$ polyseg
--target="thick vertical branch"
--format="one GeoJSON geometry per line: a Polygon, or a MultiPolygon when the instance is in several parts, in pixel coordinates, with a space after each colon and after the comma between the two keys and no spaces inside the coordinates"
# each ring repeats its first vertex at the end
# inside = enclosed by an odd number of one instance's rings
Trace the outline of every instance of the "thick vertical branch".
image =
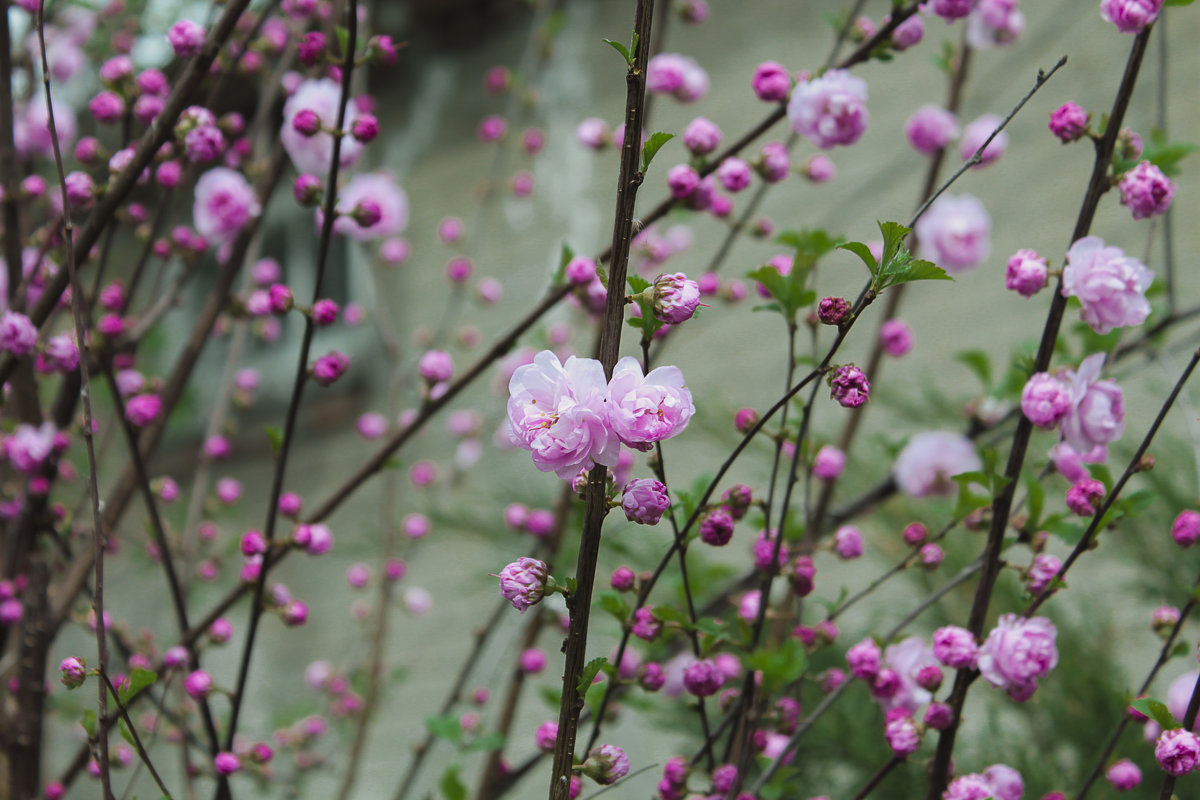
{"type": "MultiPolygon", "coordinates": [[[[636,44],[627,76],[627,103],[611,252],[606,309],[600,340],[599,358],[609,376],[617,360],[624,314],[626,273],[633,228],[633,217],[637,191],[643,177],[639,167],[645,103],[645,69],[649,58],[654,0],[638,0],[634,30],[636,44]]],[[[585,666],[588,622],[603,520],[607,510],[605,494],[606,468],[598,464],[589,474],[585,497],[585,520],[576,571],[576,590],[568,599],[570,622],[565,648],[566,658],[559,723],[550,790],[550,800],[568,800],[579,717],[584,702],[576,686],[585,666]]]]}

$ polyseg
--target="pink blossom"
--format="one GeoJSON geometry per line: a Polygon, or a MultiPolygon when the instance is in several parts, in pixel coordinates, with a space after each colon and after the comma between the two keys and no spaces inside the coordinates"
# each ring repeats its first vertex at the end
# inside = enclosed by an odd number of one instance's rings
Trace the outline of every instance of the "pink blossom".
{"type": "Polygon", "coordinates": [[[1121,33],[1139,33],[1157,19],[1163,5],[1163,0],[1101,0],[1101,15],[1103,19],[1114,24],[1121,33]]]}
{"type": "Polygon", "coordinates": [[[1071,387],[1071,410],[1062,423],[1062,434],[1068,445],[1079,453],[1088,453],[1098,446],[1102,446],[1119,439],[1123,432],[1124,409],[1123,404],[1123,392],[1112,379],[1100,380],[1099,376],[1105,360],[1105,354],[1099,353],[1084,359],[1077,372],[1066,371],[1065,376],[1071,387]]]}
{"type": "Polygon", "coordinates": [[[725,675],[713,660],[693,660],[684,668],[683,677],[684,688],[691,694],[698,697],[706,697],[715,694],[725,682],[725,675]]]}
{"type": "Polygon", "coordinates": [[[942,796],[943,800],[995,800],[995,794],[989,781],[981,774],[974,773],[956,777],[949,785],[942,796]]]}
{"type": "Polygon", "coordinates": [[[1036,595],[1042,594],[1049,586],[1063,564],[1056,556],[1048,553],[1041,553],[1035,556],[1027,572],[1026,579],[1026,587],[1031,594],[1036,595]]]}
{"type": "Polygon", "coordinates": [[[1018,38],[1025,28],[1025,18],[1018,6],[1018,0],[979,0],[967,20],[966,39],[971,46],[979,49],[1010,44],[1018,38]]]}
{"type": "MultiPolygon", "coordinates": [[[[898,685],[895,692],[880,703],[885,710],[902,709],[909,714],[915,714],[918,708],[928,703],[932,698],[931,692],[921,684],[921,673],[930,668],[937,669],[937,661],[931,648],[921,637],[911,636],[887,647],[883,654],[883,663],[895,673],[898,679],[898,685]]],[[[818,632],[822,628],[819,623],[818,632]]]]}
{"type": "Polygon", "coordinates": [[[1037,689],[1037,681],[1045,676],[1057,665],[1056,630],[1052,622],[1043,616],[1026,619],[1010,613],[1001,616],[980,650],[978,665],[983,677],[998,688],[1005,689],[1015,700],[1024,701],[1037,689]]]}
{"type": "Polygon", "coordinates": [[[825,480],[832,480],[840,477],[845,467],[846,459],[845,453],[832,445],[823,445],[815,456],[813,464],[813,474],[825,480]]]}
{"type": "Polygon", "coordinates": [[[898,456],[893,467],[893,477],[901,490],[913,497],[952,493],[957,486],[950,478],[961,473],[978,470],[982,464],[971,441],[962,435],[949,432],[933,431],[918,434],[912,437],[898,456]]]}
{"type": "MultiPolygon", "coordinates": [[[[334,222],[334,230],[343,235],[362,241],[388,238],[399,234],[407,227],[409,219],[409,204],[406,194],[397,184],[393,176],[389,172],[359,173],[340,191],[336,206],[337,217],[334,222]],[[361,204],[368,201],[374,203],[379,213],[378,217],[366,225],[361,224],[350,216],[361,204]]],[[[318,208],[318,222],[323,218],[318,208]]]]}
{"type": "Polygon", "coordinates": [[[1089,236],[1076,241],[1067,252],[1067,264],[1063,271],[1063,295],[1078,297],[1083,307],[1081,316],[1097,333],[1104,334],[1116,328],[1141,324],[1150,313],[1150,305],[1144,294],[1153,281],[1154,274],[1133,257],[1126,256],[1119,248],[1106,246],[1099,237],[1089,236]]]}
{"type": "Polygon", "coordinates": [[[930,0],[921,8],[928,13],[932,13],[944,19],[949,23],[967,16],[975,4],[975,0],[930,0]]]}
{"type": "Polygon", "coordinates": [[[1006,265],[1005,285],[1007,289],[1014,291],[1027,298],[1031,297],[1047,285],[1049,274],[1048,263],[1036,251],[1029,249],[1020,249],[1008,261],[1006,265]]]}
{"type": "Polygon", "coordinates": [[[534,465],[541,471],[554,471],[562,480],[572,480],[580,469],[596,464],[615,466],[620,442],[609,427],[605,406],[607,388],[602,367],[596,360],[570,357],[564,365],[553,352],[547,350],[536,354],[533,363],[516,368],[509,383],[510,398],[507,405],[511,442],[532,452],[534,465]]]}
{"type": "MultiPolygon", "coordinates": [[[[998,116],[993,114],[984,114],[967,125],[964,129],[960,146],[960,154],[964,161],[970,160],[996,130],[1003,120],[998,116]]],[[[980,162],[973,168],[979,168],[991,164],[1002,156],[1009,142],[1009,134],[1005,131],[999,131],[986,146],[980,155],[980,162]]]]}
{"type": "Polygon", "coordinates": [[[624,444],[637,450],[648,450],[652,443],[673,437],[685,429],[695,411],[691,393],[684,384],[682,374],[677,366],[658,367],[643,377],[640,361],[633,357],[624,357],[615,366],[607,390],[605,415],[609,430],[624,444]]]}
{"type": "Polygon", "coordinates": [[[689,123],[682,133],[683,144],[695,155],[705,155],[715,150],[720,144],[722,137],[721,131],[713,122],[703,117],[697,117],[689,123]]]}
{"type": "Polygon", "coordinates": [[[1052,429],[1072,411],[1071,384],[1047,372],[1033,374],[1026,383],[1021,395],[1021,408],[1026,417],[1035,425],[1044,429],[1052,429]]]}
{"type": "Polygon", "coordinates": [[[877,644],[870,638],[863,640],[849,648],[846,655],[847,663],[853,676],[864,680],[873,681],[882,667],[882,655],[877,644]]]}
{"type": "Polygon", "coordinates": [[[638,524],[656,525],[670,505],[666,487],[663,483],[653,479],[635,479],[625,487],[622,498],[622,507],[625,512],[627,519],[638,524]]]}
{"type": "Polygon", "coordinates": [[[162,400],[157,394],[143,394],[132,398],[126,403],[125,414],[127,420],[136,427],[143,427],[158,419],[162,412],[162,400]]]}
{"type": "Polygon", "coordinates": [[[45,422],[37,427],[23,423],[17,425],[13,433],[4,439],[3,444],[8,458],[18,469],[27,474],[32,474],[38,471],[53,451],[57,430],[51,422],[45,422]]]}
{"type": "Polygon", "coordinates": [[[674,325],[682,324],[693,316],[700,305],[700,292],[698,282],[689,279],[683,272],[659,275],[652,286],[654,314],[661,321],[674,325]]]}
{"type": "Polygon", "coordinates": [[[34,350],[37,340],[37,329],[26,315],[16,311],[4,310],[0,318],[0,349],[9,352],[18,357],[27,355],[34,350]]]}
{"type": "Polygon", "coordinates": [[[527,557],[522,557],[504,567],[499,575],[501,596],[512,604],[514,608],[523,613],[527,608],[540,602],[552,584],[545,562],[527,557]]]}
{"type": "Polygon", "coordinates": [[[885,737],[889,746],[895,755],[903,758],[917,751],[920,745],[920,734],[912,717],[901,713],[885,723],[885,737]]]}
{"type": "Polygon", "coordinates": [[[177,57],[184,59],[190,59],[198,53],[204,43],[206,33],[203,27],[193,21],[184,19],[177,22],[169,29],[166,37],[177,57]]]}
{"type": "Polygon", "coordinates": [[[913,348],[914,338],[911,328],[901,319],[891,319],[884,322],[880,328],[880,341],[886,353],[893,357],[900,357],[908,353],[913,348]]]}
{"type": "Polygon", "coordinates": [[[932,652],[935,658],[943,664],[953,669],[969,669],[974,668],[977,662],[979,649],[971,632],[961,627],[947,626],[937,629],[933,636],[932,652]]]}
{"type": "Polygon", "coordinates": [[[594,150],[602,149],[612,142],[612,133],[607,121],[597,117],[583,119],[577,126],[575,133],[577,141],[584,146],[594,150]]]}
{"type": "Polygon", "coordinates": [[[1159,168],[1148,161],[1141,161],[1138,165],[1126,172],[1118,184],[1122,204],[1128,207],[1135,220],[1156,216],[1165,212],[1169,207],[1176,190],[1175,184],[1163,174],[1159,168]]]}
{"type": "Polygon", "coordinates": [[[800,83],[794,88],[786,110],[794,131],[804,136],[821,149],[827,149],[837,145],[850,145],[857,141],[866,129],[869,117],[866,106],[867,92],[866,82],[844,70],[833,69],[825,73],[822,77],[800,83]]]}
{"type": "Polygon", "coordinates": [[[925,25],[921,16],[915,14],[899,24],[892,32],[892,45],[895,50],[902,51],[914,46],[923,39],[925,31],[925,25]]]}
{"type": "Polygon", "coordinates": [[[968,195],[941,195],[916,222],[915,230],[919,244],[920,257],[929,260],[953,273],[971,269],[986,259],[990,251],[990,218],[982,203],[975,197],[968,195]]]}
{"type": "Polygon", "coordinates": [[[776,62],[768,61],[758,65],[752,79],[752,88],[759,99],[768,102],[777,102],[786,99],[791,88],[791,78],[786,68],[776,62]]]}
{"type": "Polygon", "coordinates": [[[1022,800],[1024,789],[1022,777],[1016,769],[1004,764],[995,764],[986,768],[983,774],[993,790],[995,800],[1022,800]]]}
{"type": "Polygon", "coordinates": [[[1101,481],[1090,478],[1084,478],[1074,484],[1066,493],[1066,505],[1075,514],[1085,517],[1090,517],[1100,508],[1100,502],[1106,493],[1106,488],[1101,481]]]}
{"type": "Polygon", "coordinates": [[[1142,775],[1140,768],[1133,762],[1126,758],[1119,761],[1110,766],[1104,775],[1116,791],[1128,791],[1141,783],[1142,775]]]}
{"type": "Polygon", "coordinates": [[[196,230],[213,244],[219,245],[231,241],[249,221],[261,214],[261,206],[254,190],[240,172],[224,167],[217,167],[206,172],[196,183],[193,213],[196,230]]]}
{"type": "Polygon", "coordinates": [[[1181,729],[1165,730],[1159,737],[1155,746],[1155,756],[1163,770],[1169,774],[1177,777],[1185,775],[1195,770],[1200,763],[1200,740],[1192,732],[1181,729]]]}
{"type": "MultiPolygon", "coordinates": [[[[300,111],[307,109],[315,113],[324,128],[332,128],[336,125],[342,87],[330,79],[325,78],[317,80],[307,80],[301,83],[284,104],[283,115],[284,119],[280,134],[285,149],[299,172],[314,174],[323,177],[328,174],[332,159],[333,136],[326,132],[321,132],[311,137],[305,137],[293,128],[293,120],[300,111]]],[[[340,167],[347,167],[355,164],[364,146],[352,137],[343,137],[340,153],[340,167]]],[[[358,114],[356,104],[346,103],[345,124],[347,128],[352,126],[358,114]]]]}
{"type": "Polygon", "coordinates": [[[1078,140],[1086,133],[1090,116],[1082,107],[1072,102],[1067,102],[1053,111],[1048,126],[1050,131],[1065,144],[1078,140]]]}
{"type": "Polygon", "coordinates": [[[861,532],[857,527],[846,525],[838,528],[835,535],[834,549],[838,556],[845,560],[851,560],[859,557],[865,552],[861,532]]]}

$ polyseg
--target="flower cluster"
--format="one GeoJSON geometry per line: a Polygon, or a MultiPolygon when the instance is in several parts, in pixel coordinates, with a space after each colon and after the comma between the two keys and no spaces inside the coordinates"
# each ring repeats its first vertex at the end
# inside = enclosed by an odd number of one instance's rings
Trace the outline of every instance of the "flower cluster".
{"type": "Polygon", "coordinates": [[[534,464],[540,471],[552,471],[565,480],[573,479],[581,469],[597,464],[615,466],[621,443],[644,452],[658,441],[680,434],[695,411],[690,391],[684,386],[682,372],[675,366],[659,367],[644,376],[638,360],[629,356],[616,363],[611,381],[605,381],[603,366],[596,360],[569,357],[564,365],[551,350],[537,353],[532,364],[516,368],[509,383],[508,418],[512,443],[531,452],[534,464]]]}

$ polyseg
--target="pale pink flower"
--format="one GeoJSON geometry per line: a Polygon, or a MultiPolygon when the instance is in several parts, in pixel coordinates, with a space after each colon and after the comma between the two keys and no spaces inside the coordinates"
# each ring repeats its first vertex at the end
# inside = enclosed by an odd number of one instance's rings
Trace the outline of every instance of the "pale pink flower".
{"type": "Polygon", "coordinates": [[[799,83],[793,90],[786,110],[794,131],[804,136],[820,148],[827,149],[837,145],[850,145],[857,141],[866,129],[869,117],[867,109],[867,86],[864,80],[852,75],[848,71],[835,69],[825,73],[822,77],[799,83]]]}
{"type": "MultiPolygon", "coordinates": [[[[360,241],[367,241],[395,236],[406,229],[409,219],[409,204],[405,192],[398,186],[394,177],[389,172],[359,173],[339,192],[336,208],[338,215],[334,222],[334,231],[360,241]],[[380,213],[379,218],[370,225],[362,225],[350,216],[363,201],[374,202],[380,213]]],[[[319,208],[317,213],[318,225],[323,216],[319,208]]]]}
{"type": "Polygon", "coordinates": [[[673,437],[685,429],[695,410],[690,391],[684,386],[682,373],[677,366],[658,367],[644,377],[639,361],[633,357],[625,357],[615,365],[612,378],[608,385],[606,416],[609,428],[622,443],[639,450],[649,450],[652,443],[673,437]]]}
{"type": "Polygon", "coordinates": [[[916,222],[915,229],[918,241],[920,258],[929,260],[951,272],[960,272],[973,268],[986,259],[990,251],[990,218],[982,203],[975,197],[968,195],[953,196],[941,195],[916,222]]]}
{"type": "Polygon", "coordinates": [[[1121,33],[1139,33],[1147,26],[1156,20],[1163,5],[1163,0],[1102,0],[1101,7],[1101,15],[1103,19],[1114,24],[1121,33]]]}
{"type": "Polygon", "coordinates": [[[1010,613],[1001,616],[980,650],[978,665],[983,677],[998,688],[1005,689],[1013,699],[1024,701],[1036,691],[1038,679],[1045,677],[1057,664],[1056,628],[1049,619],[1042,617],[1026,619],[1010,613]]]}
{"type": "Polygon", "coordinates": [[[231,241],[247,223],[261,213],[261,206],[254,190],[243,175],[238,171],[224,167],[218,167],[205,172],[196,183],[193,213],[196,230],[211,243],[218,245],[231,241]]]}
{"type": "Polygon", "coordinates": [[[610,429],[605,410],[607,388],[602,364],[595,360],[569,357],[564,365],[553,352],[546,350],[536,355],[532,364],[518,367],[509,382],[508,418],[512,443],[532,452],[534,465],[541,471],[552,471],[565,480],[572,480],[581,469],[592,466],[593,462],[607,466],[616,466],[620,442],[610,429]]]}
{"type": "Polygon", "coordinates": [[[893,477],[901,490],[913,497],[953,493],[957,486],[950,478],[961,473],[979,470],[982,464],[971,441],[960,434],[940,431],[932,431],[914,435],[898,456],[893,467],[893,477]]]}
{"type": "Polygon", "coordinates": [[[1122,389],[1111,379],[1100,380],[1099,376],[1106,357],[1102,352],[1084,359],[1077,372],[1066,372],[1066,379],[1070,382],[1072,407],[1062,424],[1063,439],[1078,453],[1088,453],[1095,448],[1117,440],[1122,435],[1124,414],[1122,389]]]}
{"type": "Polygon", "coordinates": [[[1104,334],[1116,328],[1142,324],[1150,312],[1150,305],[1145,296],[1146,291],[1152,283],[1154,274],[1133,257],[1126,256],[1119,248],[1106,246],[1099,237],[1089,236],[1076,241],[1067,252],[1067,263],[1062,276],[1062,294],[1078,297],[1083,307],[1081,316],[1096,333],[1104,334]]]}
{"type": "Polygon", "coordinates": [[[1165,212],[1169,207],[1176,190],[1175,184],[1156,166],[1148,161],[1141,161],[1138,165],[1127,171],[1118,184],[1122,204],[1128,207],[1135,220],[1156,216],[1165,212]]]}
{"type": "MultiPolygon", "coordinates": [[[[294,129],[292,123],[293,117],[302,110],[309,109],[319,117],[323,127],[332,128],[336,125],[341,92],[341,85],[328,78],[303,81],[284,104],[283,123],[280,134],[283,145],[295,166],[300,172],[314,174],[324,178],[328,173],[332,162],[333,138],[329,133],[320,132],[311,137],[305,137],[294,129]]],[[[364,146],[350,135],[342,138],[339,162],[342,168],[355,164],[364,146]]],[[[349,130],[358,114],[355,102],[347,102],[345,116],[345,127],[349,130]]]]}

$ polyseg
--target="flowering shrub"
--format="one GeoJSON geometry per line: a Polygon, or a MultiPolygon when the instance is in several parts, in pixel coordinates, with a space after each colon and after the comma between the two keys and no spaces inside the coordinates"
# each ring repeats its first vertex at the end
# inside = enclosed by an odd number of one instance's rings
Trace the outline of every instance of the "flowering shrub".
{"type": "Polygon", "coordinates": [[[829,57],[814,56],[820,10],[802,8],[804,46],[773,44],[772,10],[690,0],[628,3],[633,30],[604,42],[572,5],[534,0],[526,54],[506,53],[471,85],[445,85],[417,4],[402,30],[390,3],[226,0],[202,18],[167,18],[138,4],[19,0],[6,9],[0,47],[13,72],[0,95],[0,703],[5,797],[207,796],[581,797],[612,786],[613,797],[1083,799],[1101,778],[1130,797],[1189,796],[1200,761],[1200,674],[1191,669],[1200,516],[1186,398],[1194,368],[1195,277],[1175,262],[1200,246],[1196,226],[1174,224],[1195,196],[1190,144],[1155,126],[1196,105],[1188,51],[1166,40],[1198,26],[1187,0],[1092,0],[1085,12],[1007,0],[929,0],[829,15],[829,57]],[[1060,38],[1078,59],[1042,64],[1032,43],[1060,38]],[[1163,91],[1146,91],[1157,59],[1163,91]]]}

